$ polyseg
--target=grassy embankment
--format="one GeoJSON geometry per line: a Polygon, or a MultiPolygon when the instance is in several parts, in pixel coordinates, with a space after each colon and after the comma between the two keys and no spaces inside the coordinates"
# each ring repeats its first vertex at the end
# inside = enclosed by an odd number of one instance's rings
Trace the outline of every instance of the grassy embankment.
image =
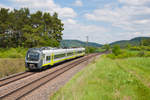
{"type": "Polygon", "coordinates": [[[25,71],[24,59],[27,49],[23,48],[11,48],[9,49],[0,49],[0,78],[11,75],[11,74],[15,74],[16,73],[25,71]]]}
{"type": "Polygon", "coordinates": [[[51,97],[52,100],[149,100],[150,96],[150,58],[138,57],[129,58],[123,59],[115,59],[115,60],[104,57],[101,57],[101,58],[91,64],[83,70],[75,75],[71,81],[70,81],[62,88],[51,97]]]}

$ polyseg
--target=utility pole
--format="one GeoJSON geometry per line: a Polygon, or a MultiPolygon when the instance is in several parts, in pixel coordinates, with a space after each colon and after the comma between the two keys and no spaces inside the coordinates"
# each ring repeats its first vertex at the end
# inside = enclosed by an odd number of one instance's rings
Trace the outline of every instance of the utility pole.
{"type": "Polygon", "coordinates": [[[86,38],[87,39],[86,43],[87,55],[89,53],[88,46],[88,41],[89,37],[87,35],[86,38]]]}

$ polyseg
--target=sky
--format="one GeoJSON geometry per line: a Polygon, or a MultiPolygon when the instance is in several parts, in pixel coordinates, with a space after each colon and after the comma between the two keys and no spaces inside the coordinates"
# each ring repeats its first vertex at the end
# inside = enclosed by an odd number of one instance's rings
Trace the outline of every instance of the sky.
{"type": "Polygon", "coordinates": [[[150,0],[0,0],[0,7],[7,8],[11,9],[28,8],[33,12],[39,10],[44,12],[48,12],[52,14],[57,11],[59,17],[62,21],[64,24],[63,39],[76,39],[84,41],[86,41],[86,36],[88,36],[90,42],[94,42],[102,44],[110,43],[115,41],[122,40],[127,40],[131,39],[135,37],[144,36],[150,36],[150,0]]]}

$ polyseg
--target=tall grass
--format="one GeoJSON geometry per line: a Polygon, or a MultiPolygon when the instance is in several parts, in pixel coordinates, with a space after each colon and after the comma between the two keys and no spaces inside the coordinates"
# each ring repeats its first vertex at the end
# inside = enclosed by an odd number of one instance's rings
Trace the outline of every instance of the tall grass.
{"type": "Polygon", "coordinates": [[[3,49],[5,48],[0,48],[0,78],[11,75],[11,74],[15,74],[16,73],[25,71],[25,67],[24,60],[27,50],[28,49],[24,48],[19,47],[17,48],[11,48],[5,49],[7,48],[3,49]]]}
{"type": "Polygon", "coordinates": [[[11,74],[15,74],[16,73],[25,71],[25,66],[24,59],[20,59],[16,58],[18,59],[14,58],[13,59],[7,58],[3,58],[5,59],[0,59],[0,78],[11,75],[11,74]]]}
{"type": "Polygon", "coordinates": [[[150,58],[143,58],[135,57],[137,58],[122,59],[118,59],[114,60],[107,58],[100,58],[99,60],[85,68],[85,69],[77,74],[62,88],[53,95],[50,99],[55,100],[149,100],[150,96],[150,89],[148,85],[147,81],[149,81],[150,75],[150,58]]]}

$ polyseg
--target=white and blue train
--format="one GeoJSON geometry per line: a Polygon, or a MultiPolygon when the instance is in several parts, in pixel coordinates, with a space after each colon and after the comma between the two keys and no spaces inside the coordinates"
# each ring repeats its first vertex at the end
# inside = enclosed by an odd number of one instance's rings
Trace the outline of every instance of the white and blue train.
{"type": "Polygon", "coordinates": [[[82,56],[86,55],[85,54],[85,48],[74,48],[64,49],[60,49],[48,47],[43,47],[39,48],[30,48],[27,53],[25,58],[25,62],[26,68],[30,70],[37,69],[41,69],[46,66],[50,65],[51,66],[58,63],[71,59],[82,56]]]}

